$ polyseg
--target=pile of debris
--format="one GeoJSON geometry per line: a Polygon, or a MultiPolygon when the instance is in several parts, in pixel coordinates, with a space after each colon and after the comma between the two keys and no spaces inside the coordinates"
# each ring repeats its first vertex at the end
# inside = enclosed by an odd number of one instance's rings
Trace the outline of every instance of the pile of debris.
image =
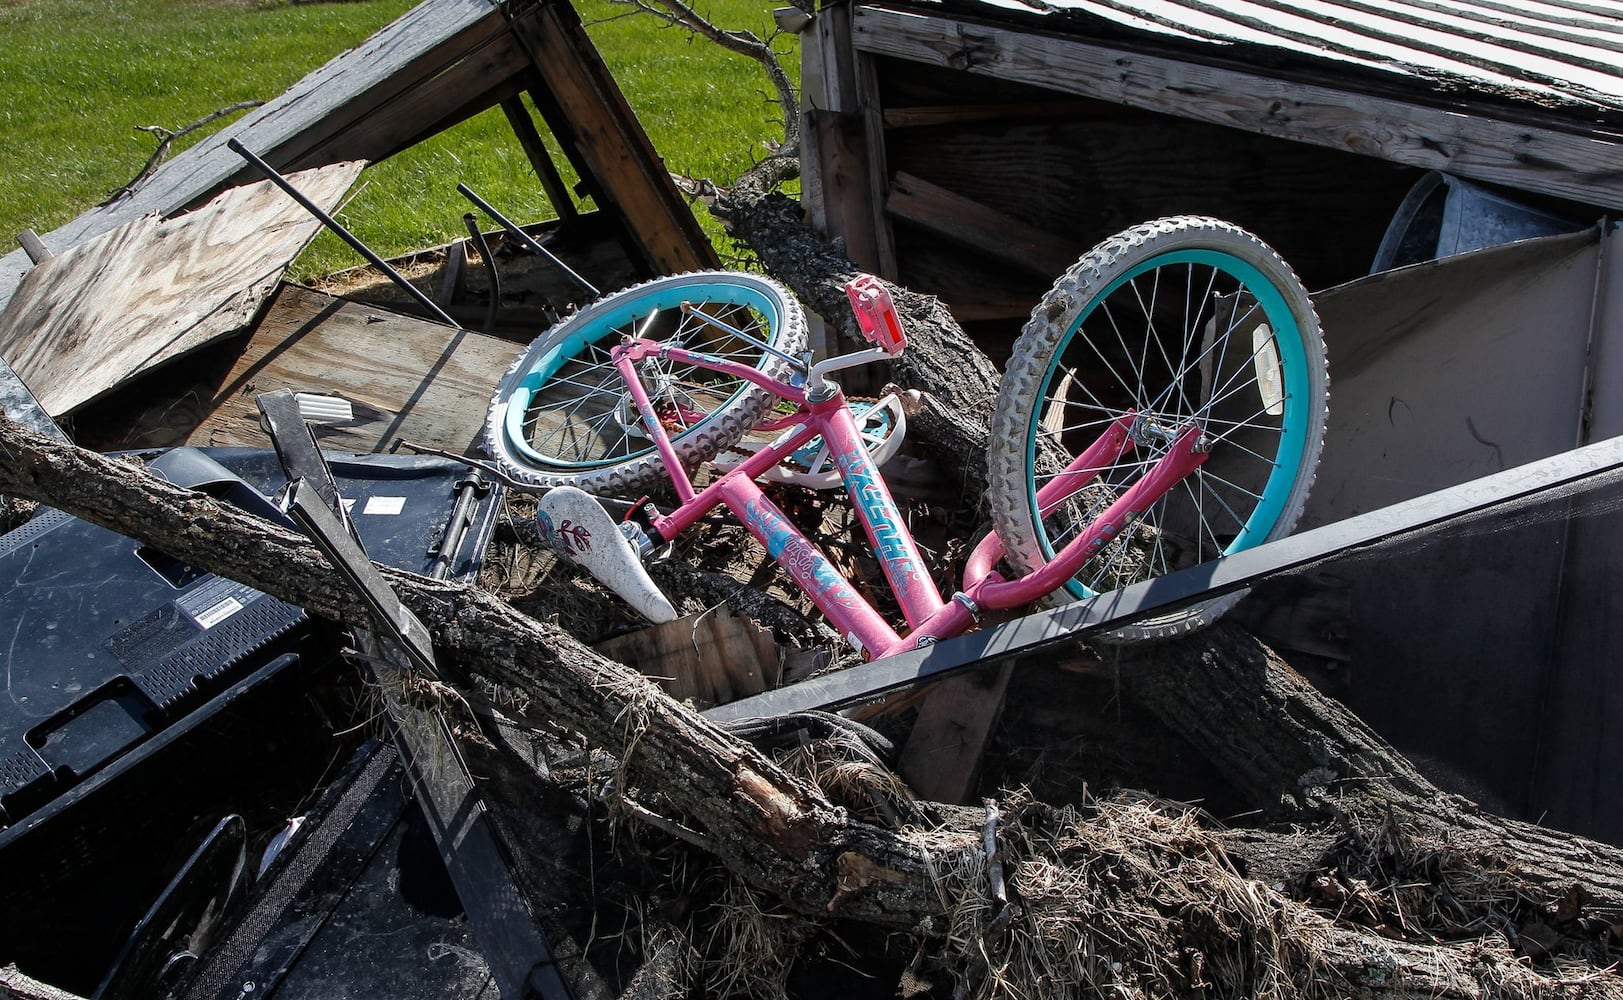
{"type": "MultiPolygon", "coordinates": [[[[1153,647],[1107,644],[1074,608],[1037,613],[932,649],[862,664],[736,525],[715,524],[652,570],[680,617],[654,629],[535,538],[534,496],[510,490],[458,457],[477,452],[491,389],[520,346],[492,333],[567,309],[581,291],[549,269],[542,290],[518,288],[500,262],[532,240],[606,284],[714,261],[692,221],[661,230],[659,218],[686,213],[564,7],[428,3],[378,42],[363,80],[322,78],[156,173],[119,208],[99,210],[6,279],[0,366],[0,582],[10,707],[0,735],[0,996],[219,997],[372,994],[529,997],[853,996],[1623,996],[1623,849],[1493,815],[1440,787],[1238,623],[1153,647]],[[283,269],[317,224],[267,182],[228,187],[227,138],[260,150],[325,214],[367,161],[399,139],[382,126],[414,101],[446,101],[474,78],[491,104],[505,103],[538,72],[609,212],[470,237],[407,296],[449,324],[280,282],[283,269]],[[285,118],[319,90],[329,113],[313,122],[285,118]],[[429,98],[417,89],[426,51],[440,56],[429,98]],[[314,430],[303,420],[312,400],[333,410],[314,430]],[[404,438],[425,453],[388,454],[404,438]]],[[[913,342],[886,375],[915,404],[909,420],[932,475],[910,480],[910,500],[940,573],[952,578],[983,515],[985,423],[997,371],[936,299],[890,288],[913,342]]],[[[715,208],[837,337],[860,343],[842,288],[857,268],[805,226],[799,205],[746,177],[715,208]]],[[[1395,515],[1380,525],[1206,572],[1184,600],[1371,545],[1431,523],[1395,515]]],[[[840,503],[790,490],[782,503],[825,537],[851,526],[840,503]]],[[[1609,452],[1567,477],[1614,478],[1623,458],[1609,452]]],[[[855,580],[871,571],[863,546],[834,542],[855,580]]],[[[1524,489],[1446,508],[1475,513],[1524,489]]]]}

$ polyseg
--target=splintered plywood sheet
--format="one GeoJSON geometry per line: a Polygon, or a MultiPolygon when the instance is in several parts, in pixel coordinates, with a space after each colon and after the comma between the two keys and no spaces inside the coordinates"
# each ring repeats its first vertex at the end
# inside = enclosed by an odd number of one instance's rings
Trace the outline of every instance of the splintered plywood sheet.
{"type": "MultiPolygon", "coordinates": [[[[0,351],[52,416],[61,416],[117,386],[121,381],[243,328],[252,321],[265,297],[273,291],[289,263],[314,237],[321,225],[284,192],[267,181],[229,190],[196,211],[164,222],[152,216],[140,218],[38,264],[26,277],[0,317],[0,351]]],[[[352,161],[300,172],[290,180],[314,202],[329,210],[355,181],[364,163],[352,161]]]]}
{"type": "Polygon", "coordinates": [[[398,438],[462,454],[480,440],[489,404],[497,383],[523,348],[517,343],[402,315],[295,286],[284,286],[275,296],[255,332],[186,443],[198,446],[265,446],[269,442],[259,425],[256,395],[276,389],[343,397],[353,408],[353,419],[316,426],[317,441],[324,448],[362,453],[385,450],[398,438]]]}

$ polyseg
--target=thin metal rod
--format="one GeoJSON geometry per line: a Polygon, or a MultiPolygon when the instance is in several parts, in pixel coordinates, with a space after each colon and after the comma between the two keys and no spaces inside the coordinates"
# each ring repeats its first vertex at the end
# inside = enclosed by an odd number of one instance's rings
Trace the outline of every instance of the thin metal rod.
{"type": "Polygon", "coordinates": [[[472,212],[464,214],[463,219],[472,244],[479,254],[483,265],[487,272],[490,284],[490,298],[483,326],[487,332],[493,330],[501,296],[501,284],[499,271],[484,235],[477,223],[477,218],[472,212]]]}
{"type": "Polygon", "coordinates": [[[286,178],[234,138],[227,141],[228,148],[242,157],[302,206],[324,226],[342,239],[405,291],[421,306],[440,321],[456,329],[464,329],[424,293],[413,285],[359,239],[292,185],[286,178]]]}
{"type": "Polygon", "coordinates": [[[517,239],[528,249],[546,259],[566,274],[568,278],[574,282],[595,299],[601,296],[601,292],[594,286],[489,204],[465,184],[459,183],[456,190],[504,228],[517,239]]]}

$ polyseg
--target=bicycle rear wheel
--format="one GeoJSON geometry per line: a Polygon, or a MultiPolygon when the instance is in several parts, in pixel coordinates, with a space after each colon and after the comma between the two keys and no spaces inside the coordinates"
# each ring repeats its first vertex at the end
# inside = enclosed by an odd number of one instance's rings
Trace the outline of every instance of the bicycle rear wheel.
{"type": "MultiPolygon", "coordinates": [[[[1000,388],[989,441],[989,503],[1009,567],[1021,575],[1042,567],[1166,453],[1172,433],[1193,423],[1201,426],[1208,458],[1086,562],[1054,599],[1078,600],[1244,549],[1288,533],[1301,515],[1317,467],[1327,416],[1328,375],[1319,323],[1305,288],[1277,254],[1245,231],[1211,218],[1175,217],[1140,225],[1102,242],[1064,274],[1036,307],[1014,350],[1000,388]],[[1036,493],[1115,420],[1128,411],[1135,413],[1134,445],[1088,484],[1040,512],[1036,493]]],[[[1111,634],[1119,641],[1168,637],[1206,625],[1239,599],[1235,595],[1137,623],[1111,634]]]]}
{"type": "MultiPolygon", "coordinates": [[[[774,378],[787,377],[792,364],[774,352],[797,357],[806,344],[804,311],[783,286],[768,278],[741,272],[711,271],[659,278],[604,297],[549,329],[518,358],[497,386],[486,422],[485,445],[500,467],[515,480],[541,488],[568,484],[597,494],[634,496],[666,479],[666,469],[609,354],[627,336],[663,341],[750,366],[774,378]],[[682,309],[685,303],[747,337],[737,336],[682,309]]],[[[694,466],[739,439],[774,401],[773,393],[744,379],[665,359],[649,358],[639,364],[643,382],[680,459],[694,466]]]]}

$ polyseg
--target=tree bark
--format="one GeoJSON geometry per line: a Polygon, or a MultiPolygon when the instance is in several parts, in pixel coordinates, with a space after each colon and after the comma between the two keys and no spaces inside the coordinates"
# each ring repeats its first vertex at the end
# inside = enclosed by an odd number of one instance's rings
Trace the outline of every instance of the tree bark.
{"type": "MultiPolygon", "coordinates": [[[[1019,916],[1001,924],[990,894],[980,810],[944,810],[940,829],[891,829],[856,821],[815,786],[786,772],[759,751],[666,697],[647,680],[474,588],[386,570],[402,599],[429,626],[447,680],[473,689],[486,677],[530,702],[529,710],[619,758],[624,795],[665,830],[712,855],[741,879],[808,919],[851,918],[918,935],[974,980],[978,995],[998,996],[999,976],[1032,976],[1021,988],[1059,997],[1083,987],[1140,996],[1213,989],[1222,994],[1314,995],[1328,981],[1344,996],[1623,995],[1623,983],[1605,968],[1607,942],[1591,942],[1589,963],[1570,956],[1550,974],[1520,963],[1504,945],[1505,928],[1464,928],[1461,943],[1389,939],[1393,926],[1362,927],[1347,916],[1347,884],[1309,885],[1293,900],[1288,889],[1238,877],[1234,865],[1301,847],[1298,834],[1212,832],[1189,820],[1187,810],[1146,808],[1141,802],[1102,803],[1078,815],[1017,802],[997,837],[1019,916]]],[[[1496,873],[1536,906],[1554,902],[1548,921],[1610,932],[1623,910],[1623,851],[1480,815],[1443,797],[1359,724],[1254,645],[1231,631],[1222,642],[1189,641],[1156,662],[1122,667],[1129,686],[1184,713],[1191,732],[1223,735],[1236,714],[1222,692],[1251,707],[1250,737],[1195,736],[1243,763],[1243,781],[1261,798],[1298,787],[1304,761],[1334,772],[1302,796],[1309,807],[1329,808],[1336,789],[1360,819],[1383,807],[1445,837],[1538,856],[1534,865],[1496,873]],[[1576,894],[1580,913],[1555,913],[1576,894]]],[[[233,508],[153,478],[138,467],[45,439],[0,418],[0,492],[28,497],[121,532],[325,616],[366,626],[366,609],[305,540],[233,508]]]]}
{"type": "MultiPolygon", "coordinates": [[[[1599,930],[1623,946],[1623,928],[1614,929],[1623,913],[1623,849],[1487,813],[1470,800],[1442,792],[1342,704],[1323,695],[1261,643],[1234,625],[1221,625],[1179,643],[1121,648],[1117,665],[1125,695],[1155,714],[1248,795],[1256,808],[1282,823],[1328,823],[1340,833],[1322,854],[1298,854],[1282,867],[1268,846],[1256,853],[1258,875],[1301,884],[1332,867],[1347,865],[1346,851],[1369,850],[1369,842],[1386,838],[1387,866],[1443,867],[1456,879],[1449,888],[1461,923],[1475,918],[1510,923],[1572,924],[1587,912],[1599,930]],[[1470,898],[1482,903],[1465,917],[1470,898]]],[[[1247,857],[1246,834],[1231,840],[1236,857],[1247,857]]]]}
{"type": "MultiPolygon", "coordinates": [[[[676,813],[717,858],[749,883],[776,893],[799,912],[840,914],[905,927],[935,907],[923,886],[921,853],[889,832],[850,821],[815,788],[791,776],[755,750],[664,695],[651,681],[580,644],[556,625],[520,615],[495,597],[470,586],[384,568],[385,578],[429,628],[447,680],[470,684],[477,673],[530,700],[530,711],[618,756],[629,788],[642,789],[676,813]],[[884,895],[864,893],[847,870],[909,874],[897,882],[910,887],[884,895]]],[[[133,538],[330,619],[368,627],[367,608],[308,541],[239,509],[152,477],[138,466],[51,441],[0,416],[0,492],[31,498],[133,538]]]]}

